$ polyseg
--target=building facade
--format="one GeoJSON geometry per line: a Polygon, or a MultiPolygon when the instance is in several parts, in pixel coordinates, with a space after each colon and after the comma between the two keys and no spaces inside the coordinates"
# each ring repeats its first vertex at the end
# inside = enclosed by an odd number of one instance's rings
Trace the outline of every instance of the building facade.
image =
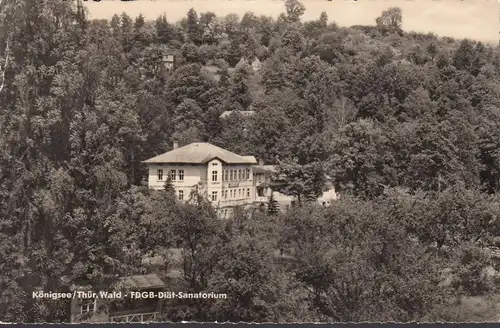
{"type": "Polygon", "coordinates": [[[173,150],[144,161],[148,166],[149,170],[148,183],[150,188],[157,189],[163,189],[168,178],[174,187],[179,200],[188,200],[192,192],[196,191],[209,199],[216,208],[220,209],[222,213],[229,213],[228,209],[238,206],[249,206],[255,201],[255,187],[253,183],[253,167],[257,162],[254,156],[241,156],[208,143],[194,143],[181,147],[175,141],[173,150]]]}
{"type": "Polygon", "coordinates": [[[170,53],[168,54],[163,55],[162,60],[163,63],[168,72],[174,70],[175,60],[175,55],[170,53]]]}
{"type": "Polygon", "coordinates": [[[105,283],[101,286],[94,289],[82,282],[78,285],[74,285],[71,291],[75,297],[71,300],[70,309],[70,323],[136,322],[153,322],[158,321],[162,308],[163,300],[156,297],[146,298],[136,297],[132,297],[125,292],[130,291],[149,294],[151,292],[155,295],[164,290],[166,286],[164,282],[155,274],[150,274],[146,275],[138,275],[121,278],[109,288],[109,285],[105,283]]]}
{"type": "MultiPolygon", "coordinates": [[[[163,189],[168,178],[175,189],[177,198],[182,201],[188,201],[192,192],[196,191],[209,199],[223,217],[229,215],[236,206],[246,207],[254,205],[266,205],[272,192],[282,211],[293,205],[295,201],[294,197],[284,195],[273,190],[274,186],[271,179],[275,169],[273,165],[265,165],[261,162],[258,163],[254,156],[242,156],[208,143],[193,143],[179,148],[178,142],[174,142],[173,150],[144,161],[148,166],[148,184],[151,189],[163,189]]],[[[335,199],[336,195],[330,191],[317,201],[326,205],[325,197],[335,199]]]]}

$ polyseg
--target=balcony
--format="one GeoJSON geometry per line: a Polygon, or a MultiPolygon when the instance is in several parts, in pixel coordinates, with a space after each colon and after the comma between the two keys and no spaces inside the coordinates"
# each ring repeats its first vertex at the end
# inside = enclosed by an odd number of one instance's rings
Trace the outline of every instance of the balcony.
{"type": "Polygon", "coordinates": [[[244,199],[232,199],[222,200],[218,203],[221,208],[231,206],[241,206],[251,204],[253,203],[253,200],[251,198],[248,198],[244,199]]]}
{"type": "Polygon", "coordinates": [[[265,196],[256,196],[255,201],[256,202],[262,202],[267,203],[269,201],[269,197],[265,196]]]}
{"type": "Polygon", "coordinates": [[[150,312],[148,313],[141,313],[122,315],[114,316],[110,316],[110,322],[122,323],[135,322],[156,322],[159,315],[159,312],[150,312]]]}

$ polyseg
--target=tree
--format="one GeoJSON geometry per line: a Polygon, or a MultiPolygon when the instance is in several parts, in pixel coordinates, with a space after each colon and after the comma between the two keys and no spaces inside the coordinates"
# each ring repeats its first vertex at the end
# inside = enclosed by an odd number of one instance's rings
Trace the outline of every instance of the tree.
{"type": "MultiPolygon", "coordinates": [[[[61,277],[67,276],[71,282],[86,277],[97,281],[114,270],[119,274],[131,269],[130,261],[135,251],[118,253],[114,243],[128,245],[120,237],[129,238],[128,233],[118,231],[124,226],[114,226],[110,220],[117,209],[115,201],[127,185],[127,176],[130,172],[124,162],[123,145],[128,142],[133,149],[139,141],[133,132],[141,133],[135,122],[134,111],[125,105],[122,112],[114,113],[115,105],[125,98],[132,107],[135,99],[124,94],[122,99],[115,98],[102,87],[97,88],[101,59],[91,44],[87,44],[82,28],[84,18],[74,2],[53,1],[43,4],[26,2],[19,9],[23,14],[14,18],[16,23],[13,31],[12,60],[19,64],[6,79],[7,84],[13,78],[21,83],[8,90],[11,94],[0,107],[3,125],[0,137],[2,165],[0,192],[2,217],[8,217],[0,230],[6,251],[12,250],[9,245],[17,244],[17,250],[8,254],[2,251],[2,261],[14,263],[3,275],[0,317],[4,320],[23,321],[46,321],[55,322],[68,319],[64,303],[30,298],[29,290],[62,290],[67,287],[61,277]],[[109,227],[116,229],[115,241],[110,246],[109,227]],[[34,180],[15,179],[14,172],[34,180]],[[46,44],[46,49],[34,45],[39,42],[46,44]],[[34,89],[38,90],[36,94],[25,93],[34,89]],[[7,119],[9,110],[15,116],[7,119]],[[50,74],[41,73],[49,68],[50,74]]],[[[115,85],[119,94],[124,90],[119,85],[115,85]]]]}
{"type": "Polygon", "coordinates": [[[378,27],[384,31],[394,31],[400,33],[402,25],[402,12],[400,8],[396,7],[392,7],[387,10],[383,11],[381,16],[376,19],[377,28],[378,27]]]}
{"type": "Polygon", "coordinates": [[[205,112],[211,106],[219,103],[220,96],[215,81],[202,71],[201,66],[193,63],[181,66],[179,69],[175,70],[168,82],[167,87],[167,93],[170,93],[170,97],[175,105],[177,106],[187,99],[193,99],[205,112]]]}
{"type": "MultiPolygon", "coordinates": [[[[174,220],[171,226],[166,228],[172,230],[176,243],[181,247],[182,255],[182,278],[179,282],[184,289],[188,292],[198,293],[201,291],[209,292],[209,279],[214,268],[218,262],[218,250],[221,245],[220,239],[221,223],[218,219],[214,209],[204,196],[194,191],[188,203],[178,203],[174,212],[174,220]]],[[[203,320],[206,316],[204,300],[194,299],[189,299],[185,302],[181,301],[170,304],[168,310],[170,312],[169,317],[173,316],[178,306],[183,307],[187,304],[190,312],[187,317],[196,320],[203,320]]]]}
{"type": "Polygon", "coordinates": [[[358,196],[371,197],[379,195],[383,192],[384,185],[392,186],[395,182],[395,173],[392,168],[392,155],[387,146],[388,141],[381,129],[376,123],[370,120],[361,120],[349,124],[342,129],[332,147],[336,151],[331,158],[329,174],[336,180],[335,190],[339,192],[353,193],[358,196]]]}
{"type": "Polygon", "coordinates": [[[287,161],[280,162],[274,179],[281,184],[276,188],[281,192],[287,195],[297,196],[299,205],[301,205],[305,202],[310,202],[316,200],[322,192],[325,181],[324,171],[321,163],[314,162],[301,165],[297,163],[297,159],[291,162],[287,161]]]}
{"type": "Polygon", "coordinates": [[[291,27],[287,28],[282,36],[281,41],[281,46],[290,50],[292,55],[296,55],[302,51],[304,47],[304,42],[303,37],[298,29],[294,27],[291,27]]]}
{"type": "Polygon", "coordinates": [[[271,195],[269,198],[268,204],[267,207],[267,214],[271,216],[274,216],[278,214],[279,212],[279,205],[277,201],[275,200],[274,195],[272,192],[271,195]]]}
{"type": "Polygon", "coordinates": [[[225,58],[230,67],[235,67],[242,57],[242,55],[239,42],[237,39],[233,38],[230,43],[229,48],[227,52],[226,58],[225,58]]]}
{"type": "Polygon", "coordinates": [[[239,39],[239,22],[240,20],[237,14],[231,13],[224,17],[224,25],[225,29],[224,30],[231,40],[237,40],[238,42],[242,42],[239,39]]]}
{"type": "Polygon", "coordinates": [[[261,84],[263,86],[265,94],[268,94],[275,90],[281,90],[286,84],[286,69],[282,60],[280,56],[275,55],[270,58],[264,63],[263,68],[261,72],[262,79],[261,84]]]}
{"type": "Polygon", "coordinates": [[[484,51],[481,46],[483,45],[474,47],[472,41],[466,39],[461,41],[460,45],[453,55],[453,64],[456,68],[460,70],[464,70],[475,76],[479,74],[481,68],[481,64],[480,53],[484,51]],[[479,49],[479,51],[476,50],[479,49]]]}
{"type": "Polygon", "coordinates": [[[186,32],[189,40],[196,45],[200,45],[202,41],[203,29],[203,28],[200,24],[197,13],[194,9],[195,8],[192,8],[188,11],[187,16],[187,30],[186,32]]]}
{"type": "Polygon", "coordinates": [[[401,213],[397,208],[388,205],[387,201],[363,202],[347,197],[336,202],[324,212],[321,208],[306,207],[293,209],[282,222],[281,234],[290,248],[296,261],[293,269],[297,278],[307,286],[309,299],[315,309],[325,316],[323,320],[348,321],[361,321],[372,318],[403,321],[420,320],[436,306],[443,303],[446,292],[438,283],[439,260],[427,256],[424,248],[413,242],[407,234],[401,220],[396,219],[401,213]],[[407,250],[412,250],[409,257],[407,250]],[[414,270],[418,267],[424,270],[414,270]]]}
{"type": "Polygon", "coordinates": [[[198,104],[194,100],[190,99],[186,99],[177,107],[175,113],[176,117],[175,122],[175,132],[174,137],[184,144],[188,144],[192,142],[201,141],[202,136],[204,132],[204,128],[202,110],[198,104]]]}
{"type": "Polygon", "coordinates": [[[156,19],[155,24],[155,35],[157,43],[166,44],[171,41],[173,37],[173,33],[171,25],[168,22],[165,14],[163,14],[156,19]]]}
{"type": "Polygon", "coordinates": [[[196,63],[200,62],[200,57],[198,53],[198,49],[194,43],[186,43],[182,45],[181,51],[182,55],[187,63],[196,63]]]}
{"type": "Polygon", "coordinates": [[[258,19],[253,12],[245,12],[245,13],[241,19],[240,25],[243,30],[247,33],[249,33],[253,28],[254,30],[258,22],[258,19]]]}
{"type": "Polygon", "coordinates": [[[326,32],[327,27],[328,23],[328,16],[327,14],[324,10],[320,15],[319,20],[305,22],[303,26],[303,33],[305,37],[312,39],[318,39],[322,34],[326,32]]]}
{"type": "Polygon", "coordinates": [[[435,244],[438,252],[445,248],[449,250],[465,245],[487,245],[492,243],[492,238],[495,233],[496,225],[491,219],[493,214],[496,210],[495,197],[489,197],[476,190],[469,190],[461,186],[454,186],[440,193],[430,193],[426,195],[419,194],[413,198],[413,210],[409,212],[410,216],[406,219],[412,232],[421,240],[424,245],[430,245],[435,244]]]}
{"type": "Polygon", "coordinates": [[[286,13],[286,17],[288,22],[293,23],[299,22],[301,17],[304,13],[305,11],[305,7],[300,1],[296,0],[287,0],[285,1],[286,13]]]}
{"type": "Polygon", "coordinates": [[[122,44],[124,52],[126,53],[130,52],[133,48],[133,21],[131,17],[124,12],[120,15],[120,29],[119,31],[122,44]]]}
{"type": "Polygon", "coordinates": [[[210,11],[203,13],[201,13],[199,20],[199,24],[204,28],[208,27],[208,25],[214,21],[217,17],[215,13],[210,11]]]}
{"type": "Polygon", "coordinates": [[[312,321],[316,318],[308,308],[305,295],[299,292],[302,286],[297,283],[292,275],[276,265],[274,253],[276,246],[276,235],[269,232],[274,230],[274,223],[258,212],[246,212],[242,211],[236,213],[235,217],[226,222],[223,238],[225,240],[222,253],[227,255],[219,258],[210,280],[210,290],[220,290],[233,295],[231,299],[215,300],[208,310],[207,320],[214,320],[221,321],[227,318],[233,322],[255,320],[260,322],[281,321],[291,322],[300,317],[305,317],[312,321]]]}
{"type": "Polygon", "coordinates": [[[169,196],[174,197],[176,196],[175,188],[173,184],[170,176],[168,176],[165,182],[164,186],[164,190],[169,196]]]}
{"type": "Polygon", "coordinates": [[[281,144],[281,140],[286,136],[291,121],[287,116],[283,108],[285,103],[285,99],[289,99],[290,93],[280,94],[279,96],[277,92],[269,97],[265,97],[259,100],[254,104],[254,108],[258,114],[250,117],[250,127],[247,138],[248,144],[252,145],[249,152],[269,163],[277,163],[277,159],[284,155],[283,152],[284,150],[281,144]]]}
{"type": "Polygon", "coordinates": [[[252,97],[249,90],[248,83],[251,68],[246,64],[238,67],[232,76],[228,94],[230,102],[231,101],[239,104],[243,110],[247,110],[252,102],[252,97]]]}
{"type": "Polygon", "coordinates": [[[259,19],[257,27],[258,34],[260,35],[260,43],[264,46],[268,47],[273,35],[273,19],[270,17],[265,16],[261,15],[259,19]]]}

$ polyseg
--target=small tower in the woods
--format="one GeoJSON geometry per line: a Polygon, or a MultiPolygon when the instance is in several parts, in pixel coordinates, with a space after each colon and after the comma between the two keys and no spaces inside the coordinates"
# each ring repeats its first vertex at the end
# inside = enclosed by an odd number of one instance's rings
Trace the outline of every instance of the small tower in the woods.
{"type": "Polygon", "coordinates": [[[162,61],[164,65],[164,67],[168,70],[166,71],[171,71],[174,69],[175,63],[175,55],[170,53],[165,53],[163,56],[162,61]]]}

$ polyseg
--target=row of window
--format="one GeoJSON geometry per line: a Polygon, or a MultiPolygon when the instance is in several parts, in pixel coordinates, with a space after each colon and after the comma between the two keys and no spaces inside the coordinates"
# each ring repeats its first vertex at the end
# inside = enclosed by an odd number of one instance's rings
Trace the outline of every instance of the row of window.
{"type": "MultiPolygon", "coordinates": [[[[248,180],[250,176],[250,169],[237,169],[239,170],[233,169],[235,170],[223,170],[222,179],[222,181],[241,181],[248,180]]],[[[217,182],[218,180],[218,171],[212,171],[212,182],[217,182]]]]}
{"type": "Polygon", "coordinates": [[[237,181],[248,180],[250,177],[250,169],[241,169],[235,170],[237,169],[234,169],[230,170],[223,170],[223,181],[237,181]]]}
{"type": "MultiPolygon", "coordinates": [[[[170,178],[172,181],[176,181],[177,177],[177,171],[175,170],[170,170],[170,178]]],[[[178,170],[178,175],[179,181],[183,181],[184,179],[184,170],[178,170]]],[[[159,169],[157,172],[158,180],[161,181],[163,180],[163,170],[159,169]]]]}
{"type": "MultiPolygon", "coordinates": [[[[248,180],[250,175],[250,169],[243,170],[242,168],[238,170],[224,170],[222,180],[225,181],[233,181],[248,180]]],[[[179,181],[184,181],[184,170],[170,170],[169,176],[172,181],[177,181],[177,176],[179,181]],[[178,172],[178,176],[177,175],[178,172]]],[[[162,168],[157,171],[158,180],[163,181],[164,176],[162,168]]],[[[217,183],[218,179],[218,171],[212,171],[212,181],[217,183]]]]}
{"type": "Polygon", "coordinates": [[[83,299],[77,303],[79,303],[80,313],[81,314],[83,314],[96,311],[96,307],[97,303],[96,304],[96,299],[90,298],[92,299],[83,299]]]}
{"type": "MultiPolygon", "coordinates": [[[[236,199],[245,198],[245,188],[241,188],[239,189],[235,189],[223,190],[221,195],[223,199],[227,200],[228,199],[236,199]]],[[[218,193],[218,191],[212,191],[212,201],[217,201],[218,193]]],[[[246,188],[246,198],[250,198],[250,188],[246,188]]]]}
{"type": "MultiPolygon", "coordinates": [[[[227,200],[228,198],[231,199],[235,199],[244,197],[245,191],[244,187],[239,189],[235,189],[223,190],[221,195],[223,199],[227,200]]],[[[183,201],[184,197],[184,191],[179,189],[178,194],[178,199],[183,201]]],[[[212,194],[212,201],[217,201],[218,195],[218,191],[213,191],[212,194]]],[[[246,198],[250,198],[250,188],[246,188],[246,198]]]]}
{"type": "MultiPolygon", "coordinates": [[[[233,181],[248,180],[250,176],[250,169],[237,169],[239,170],[233,169],[235,170],[223,170],[222,181],[233,181]]],[[[178,181],[184,181],[184,170],[170,170],[169,176],[172,181],[176,181],[178,176],[178,181]]],[[[164,176],[162,168],[157,171],[158,180],[163,182],[164,176]]],[[[218,179],[218,171],[212,171],[212,181],[217,183],[218,179]]]]}

